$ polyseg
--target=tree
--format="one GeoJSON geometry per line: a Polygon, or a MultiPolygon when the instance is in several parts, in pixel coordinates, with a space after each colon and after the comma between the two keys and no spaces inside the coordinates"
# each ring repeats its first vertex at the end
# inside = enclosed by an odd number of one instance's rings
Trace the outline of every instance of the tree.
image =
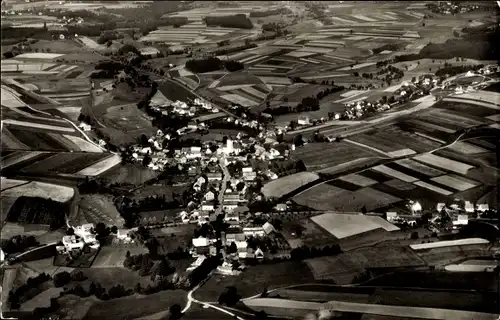
{"type": "Polygon", "coordinates": [[[237,251],[237,246],[235,242],[231,242],[230,247],[229,245],[228,253],[236,253],[237,251]]]}
{"type": "Polygon", "coordinates": [[[76,281],[80,282],[86,280],[87,278],[82,271],[78,271],[71,274],[71,277],[73,281],[76,281]]]}
{"type": "Polygon", "coordinates": [[[70,282],[72,279],[71,275],[68,272],[64,271],[54,275],[53,280],[54,286],[60,288],[58,287],[62,287],[70,282]]]}
{"type": "Polygon", "coordinates": [[[112,232],[110,233],[117,234],[118,228],[116,226],[112,226],[110,230],[112,232]]]}
{"type": "Polygon", "coordinates": [[[414,240],[419,238],[419,236],[418,232],[414,231],[416,232],[412,232],[411,235],[411,239],[412,239],[414,240]]]}
{"type": "Polygon", "coordinates": [[[101,222],[97,223],[97,224],[95,228],[95,231],[97,235],[97,237],[104,237],[108,236],[110,232],[109,228],[107,228],[105,224],[101,222]]]}
{"type": "Polygon", "coordinates": [[[68,228],[66,232],[66,235],[71,236],[75,234],[74,231],[74,229],[72,228],[68,228]]]}
{"type": "Polygon", "coordinates": [[[181,318],[182,314],[182,309],[180,305],[179,304],[175,304],[171,306],[170,305],[169,312],[170,310],[170,315],[169,319],[172,320],[176,320],[181,318]]]}

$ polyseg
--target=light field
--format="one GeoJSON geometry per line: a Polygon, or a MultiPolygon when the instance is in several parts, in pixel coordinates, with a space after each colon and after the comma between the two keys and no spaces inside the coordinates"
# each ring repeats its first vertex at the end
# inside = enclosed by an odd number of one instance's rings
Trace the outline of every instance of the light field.
{"type": "Polygon", "coordinates": [[[89,176],[96,176],[103,173],[118,164],[121,163],[121,157],[118,155],[113,154],[113,155],[80,171],[76,174],[80,175],[89,176]]]}
{"type": "Polygon", "coordinates": [[[381,228],[387,231],[396,231],[400,229],[382,218],[377,216],[356,215],[335,213],[326,213],[310,218],[313,221],[326,230],[338,239],[342,239],[380,228],[381,228]]]}
{"type": "Polygon", "coordinates": [[[32,197],[38,197],[46,199],[51,199],[55,201],[61,202],[65,202],[71,199],[74,195],[74,191],[72,188],[53,184],[38,182],[33,181],[27,184],[20,185],[16,187],[6,190],[2,190],[2,196],[9,197],[19,197],[23,196],[32,197]]]}
{"type": "Polygon", "coordinates": [[[225,95],[221,95],[220,97],[233,103],[241,105],[245,107],[252,107],[258,105],[258,103],[241,96],[236,94],[227,94],[225,95]]]}
{"type": "Polygon", "coordinates": [[[414,182],[419,180],[418,178],[412,177],[408,175],[407,175],[383,165],[379,165],[371,169],[371,170],[379,172],[391,177],[407,182],[414,182]]]}
{"type": "Polygon", "coordinates": [[[351,175],[344,176],[339,178],[339,179],[356,185],[361,187],[365,187],[373,185],[378,183],[378,182],[372,179],[356,174],[349,174],[351,175]]]}
{"type": "Polygon", "coordinates": [[[6,120],[2,120],[2,124],[5,125],[11,125],[25,127],[41,129],[52,130],[56,131],[73,133],[75,131],[73,128],[67,127],[62,127],[44,124],[16,120],[8,119],[4,119],[6,120]]]}
{"type": "Polygon", "coordinates": [[[316,174],[311,172],[301,172],[290,175],[271,181],[264,185],[262,189],[262,193],[268,198],[278,198],[291,192],[304,185],[317,180],[320,177],[316,174]]]}
{"type": "Polygon", "coordinates": [[[431,180],[450,188],[461,191],[464,191],[475,187],[479,185],[480,184],[476,182],[456,175],[450,174],[451,175],[446,175],[432,178],[431,180]]]}
{"type": "Polygon", "coordinates": [[[449,191],[431,184],[421,181],[412,182],[418,186],[446,196],[448,196],[453,194],[453,192],[449,191]]]}
{"type": "Polygon", "coordinates": [[[461,174],[466,174],[469,170],[474,168],[473,166],[449,159],[431,154],[424,154],[414,157],[413,159],[435,167],[440,168],[461,174]]]}
{"type": "Polygon", "coordinates": [[[403,160],[399,160],[395,161],[395,163],[403,167],[405,167],[419,173],[432,177],[442,175],[446,174],[445,173],[445,172],[428,166],[415,161],[411,159],[401,159],[403,160]]]}
{"type": "Polygon", "coordinates": [[[489,152],[489,151],[485,149],[475,145],[462,141],[458,141],[453,144],[449,146],[448,147],[447,149],[458,152],[464,154],[470,155],[484,153],[489,152]]]}
{"type": "Polygon", "coordinates": [[[51,53],[24,53],[22,54],[18,55],[17,54],[16,59],[54,59],[62,56],[65,54],[51,53]]]}
{"type": "Polygon", "coordinates": [[[88,152],[103,153],[102,149],[95,145],[79,137],[68,135],[64,135],[62,136],[66,138],[78,146],[79,149],[84,152],[88,152]]]}

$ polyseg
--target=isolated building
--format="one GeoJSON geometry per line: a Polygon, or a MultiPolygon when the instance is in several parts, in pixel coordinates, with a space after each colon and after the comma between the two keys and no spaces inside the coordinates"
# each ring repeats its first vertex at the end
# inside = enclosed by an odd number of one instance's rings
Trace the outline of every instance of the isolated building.
{"type": "Polygon", "coordinates": [[[69,236],[68,234],[67,236],[63,236],[62,240],[63,244],[67,251],[77,250],[81,250],[84,248],[85,244],[81,238],[77,236],[73,235],[69,236]]]}

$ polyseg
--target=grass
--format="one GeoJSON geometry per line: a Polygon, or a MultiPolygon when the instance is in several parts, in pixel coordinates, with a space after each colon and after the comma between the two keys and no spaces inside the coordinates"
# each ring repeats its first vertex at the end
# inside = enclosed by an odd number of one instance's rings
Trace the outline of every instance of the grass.
{"type": "Polygon", "coordinates": [[[467,174],[468,171],[474,167],[470,165],[442,157],[431,154],[427,154],[423,155],[420,155],[413,158],[413,159],[423,163],[431,165],[438,168],[446,169],[446,170],[461,174],[467,174]]]}
{"type": "Polygon", "coordinates": [[[282,234],[288,242],[292,248],[299,247],[305,245],[311,247],[316,247],[328,245],[334,243],[338,240],[315,223],[309,219],[302,219],[302,220],[290,222],[289,223],[285,222],[283,228],[282,234]],[[298,223],[302,228],[302,233],[299,237],[295,232],[294,228],[298,223]],[[296,235],[292,235],[293,232],[296,235]]]}
{"type": "Polygon", "coordinates": [[[22,196],[33,197],[37,197],[47,199],[51,199],[55,201],[61,202],[65,202],[69,200],[73,197],[74,193],[73,189],[68,187],[53,184],[38,182],[33,181],[27,184],[20,185],[16,187],[6,190],[2,191],[2,196],[11,197],[18,197],[22,196]]]}
{"type": "Polygon", "coordinates": [[[309,143],[302,147],[297,148],[292,154],[295,158],[301,159],[309,170],[315,170],[324,169],[356,160],[362,158],[374,157],[379,155],[375,153],[349,143],[343,142],[337,142],[332,144],[320,143],[309,143]]]}
{"type": "Polygon", "coordinates": [[[144,287],[152,283],[148,277],[143,277],[139,276],[137,272],[135,272],[123,267],[112,267],[108,268],[91,268],[82,270],[85,275],[88,279],[83,282],[83,284],[90,284],[90,282],[97,283],[108,290],[112,287],[118,284],[122,285],[127,289],[133,289],[136,284],[139,283],[144,287]]]}
{"type": "Polygon", "coordinates": [[[300,187],[316,180],[319,178],[316,174],[309,172],[300,172],[295,174],[289,175],[270,182],[264,185],[262,189],[262,193],[267,197],[279,198],[295,190],[300,187]]]}
{"type": "Polygon", "coordinates": [[[271,298],[258,298],[243,302],[248,307],[256,311],[264,310],[268,314],[275,316],[281,316],[296,319],[302,319],[308,314],[320,310],[323,304],[312,302],[307,302],[295,300],[291,300],[271,298]]]}
{"type": "Polygon", "coordinates": [[[368,216],[352,214],[326,213],[311,218],[311,220],[330,233],[338,239],[346,238],[379,228],[382,228],[387,231],[393,231],[400,229],[384,220],[383,218],[375,216],[368,216]]]}
{"type": "Polygon", "coordinates": [[[364,188],[357,191],[350,191],[326,184],[321,184],[310,189],[294,197],[293,200],[299,204],[318,210],[346,211],[349,212],[359,212],[364,205],[368,211],[374,210],[388,205],[402,200],[389,194],[381,192],[372,188],[364,188]]]}
{"type": "Polygon", "coordinates": [[[85,223],[92,223],[96,224],[103,221],[105,224],[112,225],[119,227],[123,226],[124,222],[123,218],[121,217],[114,204],[111,196],[108,195],[92,194],[90,195],[82,195],[78,200],[78,209],[75,215],[69,217],[70,222],[75,225],[79,225],[85,223]]]}
{"type": "Polygon", "coordinates": [[[371,247],[363,248],[348,252],[332,257],[322,257],[305,260],[313,273],[316,280],[333,280],[338,284],[346,284],[351,282],[353,276],[369,267],[372,268],[384,268],[406,266],[420,266],[425,264],[416,254],[406,247],[400,246],[394,246],[371,247]]]}
{"type": "Polygon", "coordinates": [[[70,174],[78,171],[103,158],[103,154],[95,153],[52,153],[49,157],[33,163],[22,168],[22,172],[43,173],[49,172],[70,174]]]}
{"type": "Polygon", "coordinates": [[[160,312],[166,309],[173,304],[185,305],[187,292],[180,290],[168,290],[146,296],[137,295],[106,301],[99,302],[91,306],[84,319],[89,320],[97,319],[101,320],[128,319],[133,319],[146,316],[160,312]]]}
{"type": "Polygon", "coordinates": [[[160,174],[156,171],[151,170],[142,166],[138,166],[133,164],[120,164],[104,173],[101,177],[117,183],[124,183],[128,184],[139,185],[145,182],[155,178],[160,174]]]}
{"type": "Polygon", "coordinates": [[[271,289],[276,287],[314,282],[313,276],[305,264],[299,261],[292,261],[288,262],[283,262],[275,264],[251,266],[238,276],[223,276],[219,275],[213,276],[199,289],[192,295],[197,299],[205,301],[216,301],[219,296],[224,290],[226,286],[235,286],[242,297],[247,297],[262,293],[264,289],[271,289]]]}
{"type": "Polygon", "coordinates": [[[113,167],[118,164],[121,163],[121,157],[118,155],[114,154],[100,161],[89,166],[82,170],[77,172],[76,174],[80,175],[97,176],[113,167]]]}
{"type": "Polygon", "coordinates": [[[123,267],[123,263],[125,259],[126,252],[130,251],[131,255],[135,255],[148,252],[145,248],[133,246],[127,247],[112,247],[102,246],[101,249],[92,266],[94,268],[104,269],[105,268],[119,267],[123,267]]]}

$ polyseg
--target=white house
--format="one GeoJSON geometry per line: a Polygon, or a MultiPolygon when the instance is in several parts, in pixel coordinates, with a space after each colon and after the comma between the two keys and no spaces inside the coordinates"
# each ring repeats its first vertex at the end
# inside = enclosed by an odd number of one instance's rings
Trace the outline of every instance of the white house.
{"type": "Polygon", "coordinates": [[[275,230],[274,226],[271,224],[272,223],[266,222],[262,227],[264,231],[265,234],[268,235],[273,232],[275,231],[275,230]]]}
{"type": "Polygon", "coordinates": [[[215,195],[212,191],[208,191],[205,195],[204,197],[206,201],[210,201],[214,200],[215,196],[215,195]]]}
{"type": "Polygon", "coordinates": [[[298,119],[297,123],[300,125],[309,125],[310,123],[310,118],[306,116],[300,116],[298,119]]]}
{"type": "Polygon", "coordinates": [[[86,235],[92,234],[92,230],[96,228],[95,227],[94,224],[90,223],[86,224],[72,228],[74,229],[75,236],[76,235],[82,237],[86,235]]]}
{"type": "Polygon", "coordinates": [[[231,211],[238,207],[239,201],[229,200],[231,201],[224,201],[223,205],[223,209],[229,211],[231,211]]]}
{"type": "Polygon", "coordinates": [[[398,218],[398,213],[396,212],[388,212],[386,213],[387,221],[392,222],[397,221],[399,217],[398,218]]]}
{"type": "Polygon", "coordinates": [[[477,204],[477,211],[484,212],[489,210],[489,205],[487,204],[477,204]]]}
{"type": "Polygon", "coordinates": [[[265,234],[264,230],[261,225],[261,227],[244,227],[242,231],[246,237],[254,236],[255,237],[261,237],[265,236],[265,234]]]}
{"type": "Polygon", "coordinates": [[[5,259],[5,255],[2,249],[0,249],[0,262],[3,262],[5,259]]]}
{"type": "Polygon", "coordinates": [[[126,242],[131,242],[133,241],[130,235],[130,230],[128,229],[118,229],[117,231],[117,235],[116,235],[119,240],[126,242]]]}
{"type": "Polygon", "coordinates": [[[91,129],[92,129],[90,125],[85,123],[86,122],[81,122],[79,126],[79,128],[80,128],[84,131],[91,131],[91,129]]]}
{"type": "Polygon", "coordinates": [[[474,204],[468,201],[465,202],[465,208],[464,206],[465,212],[469,213],[473,213],[475,210],[474,204]]]}
{"type": "Polygon", "coordinates": [[[209,246],[209,240],[206,238],[200,236],[200,237],[192,239],[192,243],[194,247],[204,247],[209,246]]]}
{"type": "Polygon", "coordinates": [[[201,209],[203,211],[213,211],[214,209],[214,204],[210,202],[206,202],[208,203],[202,204],[201,209]]]}
{"type": "Polygon", "coordinates": [[[81,238],[77,236],[73,235],[69,236],[68,234],[67,236],[63,236],[62,240],[63,244],[68,251],[70,251],[78,249],[80,250],[84,248],[85,244],[81,238]]]}
{"type": "Polygon", "coordinates": [[[230,213],[226,213],[224,219],[225,222],[235,221],[238,222],[240,221],[239,214],[240,213],[234,212],[228,212],[230,213]]]}
{"type": "Polygon", "coordinates": [[[210,172],[206,174],[209,181],[218,181],[222,180],[222,173],[220,172],[210,172]]]}

